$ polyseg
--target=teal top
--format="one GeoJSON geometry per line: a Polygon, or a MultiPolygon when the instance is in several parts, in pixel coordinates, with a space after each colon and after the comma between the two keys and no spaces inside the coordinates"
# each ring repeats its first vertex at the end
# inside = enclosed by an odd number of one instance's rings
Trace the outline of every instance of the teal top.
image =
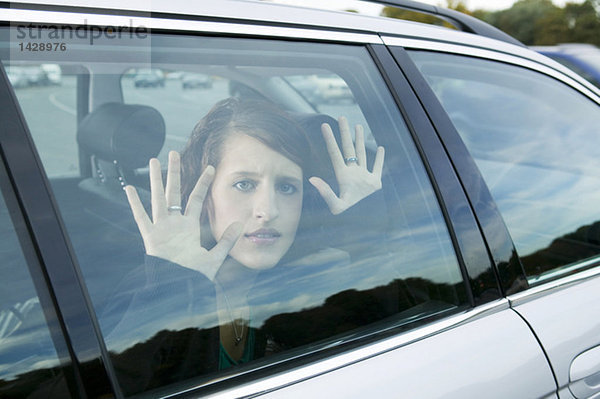
{"type": "Polygon", "coordinates": [[[248,328],[248,336],[245,348],[242,357],[237,361],[233,360],[227,352],[220,341],[219,346],[220,348],[219,353],[219,370],[224,370],[237,365],[245,363],[252,360],[254,350],[255,342],[255,334],[253,328],[248,328]]]}

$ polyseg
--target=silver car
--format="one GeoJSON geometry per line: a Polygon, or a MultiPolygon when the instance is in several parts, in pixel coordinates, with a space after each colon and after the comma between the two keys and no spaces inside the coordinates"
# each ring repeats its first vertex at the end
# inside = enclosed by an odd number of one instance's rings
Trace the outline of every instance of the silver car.
{"type": "Polygon", "coordinates": [[[103,397],[340,398],[594,398],[600,395],[600,163],[599,151],[600,91],[580,76],[482,22],[447,9],[412,2],[381,1],[452,20],[459,30],[386,18],[242,0],[210,2],[152,1],[145,5],[115,1],[24,0],[16,6],[2,2],[0,48],[0,158],[0,397],[97,398],[103,397]],[[178,80],[164,79],[161,90],[139,90],[131,71],[166,70],[173,76],[210,76],[211,85],[202,90],[186,90],[178,80]],[[49,65],[60,67],[61,85],[37,85],[21,91],[5,71],[49,65]],[[326,88],[314,78],[327,76],[326,88]],[[225,139],[206,139],[219,131],[225,139]]]}

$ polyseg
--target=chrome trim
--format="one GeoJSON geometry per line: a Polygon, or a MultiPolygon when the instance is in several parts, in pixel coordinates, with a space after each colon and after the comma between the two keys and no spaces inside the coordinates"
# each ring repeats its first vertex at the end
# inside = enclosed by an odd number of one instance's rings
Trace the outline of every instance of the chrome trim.
{"type": "Polygon", "coordinates": [[[144,28],[175,31],[189,31],[211,33],[233,34],[282,38],[297,38],[326,41],[360,43],[383,44],[382,38],[375,34],[346,32],[330,30],[326,31],[316,29],[274,26],[267,26],[256,23],[251,24],[187,20],[116,15],[108,15],[66,12],[13,9],[3,9],[0,20],[16,24],[25,23],[69,24],[76,25],[111,26],[124,26],[136,28],[144,28]]]}
{"type": "MultiPolygon", "coordinates": [[[[508,300],[502,299],[483,305],[432,323],[427,325],[369,345],[295,369],[287,371],[245,384],[221,391],[204,397],[213,398],[234,398],[253,397],[292,385],[385,353],[476,320],[482,317],[502,311],[510,308],[508,300]]],[[[185,391],[174,393],[173,396],[192,392],[200,387],[185,391]]]]}
{"type": "MultiPolygon", "coordinates": [[[[530,288],[522,292],[508,296],[507,298],[511,307],[517,306],[543,296],[558,292],[564,289],[599,277],[600,280],[600,266],[595,267],[572,275],[566,276],[550,282],[530,288]]],[[[591,264],[598,263],[597,259],[588,262],[591,264]]],[[[585,267],[585,262],[578,265],[580,267],[585,267]]]]}
{"type": "Polygon", "coordinates": [[[566,67],[558,63],[548,59],[544,56],[527,49],[516,46],[497,46],[493,49],[467,45],[421,39],[414,39],[386,36],[382,37],[384,44],[391,46],[399,46],[412,49],[437,51],[441,52],[464,55],[498,61],[504,62],[534,70],[543,73],[561,81],[573,87],[600,105],[600,90],[584,79],[566,67]]]}

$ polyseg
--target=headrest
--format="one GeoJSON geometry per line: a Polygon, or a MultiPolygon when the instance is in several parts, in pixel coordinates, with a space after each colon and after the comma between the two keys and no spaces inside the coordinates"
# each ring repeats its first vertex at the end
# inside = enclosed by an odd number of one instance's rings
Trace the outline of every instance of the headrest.
{"type": "Polygon", "coordinates": [[[165,141],[165,124],[162,116],[157,110],[149,106],[118,103],[104,103],[84,118],[80,124],[77,135],[77,140],[80,146],[85,150],[101,159],[111,161],[116,160],[123,168],[134,169],[147,165],[149,159],[158,155],[165,141]]]}

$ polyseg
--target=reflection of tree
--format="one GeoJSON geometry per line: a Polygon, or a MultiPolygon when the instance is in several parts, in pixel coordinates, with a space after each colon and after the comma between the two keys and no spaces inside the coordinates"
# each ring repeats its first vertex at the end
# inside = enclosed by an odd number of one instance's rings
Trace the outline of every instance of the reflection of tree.
{"type": "MultiPolygon", "coordinates": [[[[296,348],[334,337],[388,319],[395,323],[402,317],[399,313],[421,305],[431,303],[430,311],[439,311],[458,304],[463,295],[457,292],[462,283],[454,285],[433,282],[422,278],[397,279],[386,285],[364,290],[347,290],[329,296],[322,305],[293,312],[275,315],[268,319],[256,331],[255,358],[263,357],[275,347],[280,350],[296,348]]],[[[119,353],[110,353],[113,365],[117,371],[120,385],[126,395],[150,390],[180,381],[188,380],[217,371],[219,334],[217,326],[209,329],[187,328],[179,331],[161,330],[148,340],[138,343],[119,353]]],[[[51,381],[57,369],[42,369],[20,375],[13,381],[0,380],[0,398],[7,392],[11,398],[27,397],[36,389],[51,381]]]]}
{"type": "Polygon", "coordinates": [[[458,304],[456,287],[448,284],[439,284],[420,278],[411,278],[404,280],[395,280],[387,285],[361,291],[355,290],[348,290],[329,296],[321,306],[290,313],[279,314],[267,319],[261,328],[266,335],[276,337],[279,344],[285,348],[293,348],[329,338],[384,320],[412,307],[432,300],[441,301],[448,304],[458,304]]]}
{"type": "Polygon", "coordinates": [[[559,267],[596,256],[600,255],[600,221],[580,227],[575,231],[564,235],[555,239],[546,247],[541,249],[529,255],[521,257],[521,261],[528,276],[536,276],[559,267]]]}
{"type": "Polygon", "coordinates": [[[0,379],[0,398],[20,399],[21,398],[54,398],[71,397],[65,383],[62,372],[59,367],[41,369],[21,374],[15,379],[11,380],[6,380],[0,379]]]}

